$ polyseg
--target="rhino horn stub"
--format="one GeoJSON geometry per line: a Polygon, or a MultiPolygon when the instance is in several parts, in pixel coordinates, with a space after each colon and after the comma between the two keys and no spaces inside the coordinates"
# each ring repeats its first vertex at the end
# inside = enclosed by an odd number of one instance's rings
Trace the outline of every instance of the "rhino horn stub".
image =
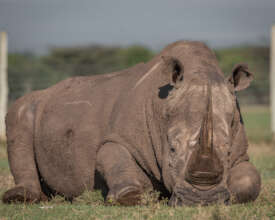
{"type": "Polygon", "coordinates": [[[200,141],[201,153],[204,154],[211,154],[213,150],[213,115],[212,96],[212,91],[210,83],[208,83],[207,86],[207,105],[205,117],[203,121],[201,132],[200,141]]]}

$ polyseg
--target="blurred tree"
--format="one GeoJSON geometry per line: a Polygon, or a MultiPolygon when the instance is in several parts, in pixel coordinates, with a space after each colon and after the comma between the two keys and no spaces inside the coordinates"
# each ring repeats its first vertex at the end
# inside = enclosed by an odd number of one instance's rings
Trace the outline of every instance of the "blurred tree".
{"type": "Polygon", "coordinates": [[[8,65],[8,72],[9,94],[9,100],[12,101],[18,98],[24,94],[33,90],[42,89],[46,88],[62,79],[62,74],[58,73],[53,69],[46,65],[41,62],[39,57],[35,57],[34,55],[30,54],[9,54],[8,65]]]}
{"type": "MultiPolygon", "coordinates": [[[[48,87],[65,78],[80,75],[82,76],[112,72],[127,68],[141,62],[146,62],[154,56],[154,52],[146,47],[137,45],[123,48],[119,47],[111,47],[96,45],[93,46],[66,48],[53,48],[48,55],[42,57],[38,57],[31,54],[9,54],[9,60],[8,77],[10,90],[9,95],[10,100],[12,101],[26,93],[32,90],[43,89],[48,87]]],[[[241,48],[220,49],[215,51],[222,69],[227,74],[231,73],[233,66],[239,63],[247,63],[250,69],[255,75],[255,79],[249,88],[239,93],[239,97],[243,103],[250,103],[267,104],[269,100],[269,48],[261,47],[239,47],[241,48]]]]}
{"type": "Polygon", "coordinates": [[[57,70],[63,73],[68,76],[77,76],[75,75],[82,76],[87,75],[98,74],[116,70],[120,69],[122,62],[123,61],[119,60],[118,53],[119,48],[107,48],[99,46],[91,46],[93,47],[81,48],[57,48],[53,49],[49,55],[43,58],[43,62],[52,68],[57,70]]]}
{"type": "Polygon", "coordinates": [[[9,62],[8,77],[10,89],[9,96],[9,100],[12,101],[28,92],[34,90],[43,89],[48,87],[65,78],[72,76],[81,76],[106,73],[120,70],[128,67],[140,62],[146,62],[153,56],[153,52],[146,48],[141,46],[134,46],[127,48],[113,47],[109,47],[94,45],[96,46],[85,47],[63,48],[55,48],[50,51],[49,55],[42,57],[38,57],[28,53],[22,54],[9,54],[9,62]]]}
{"type": "Polygon", "coordinates": [[[135,45],[121,50],[120,52],[120,56],[123,58],[125,67],[129,67],[134,65],[138,63],[145,62],[149,61],[154,55],[154,54],[152,51],[145,47],[137,45],[135,45]]]}
{"type": "Polygon", "coordinates": [[[99,74],[121,70],[122,69],[136,64],[140,62],[145,62],[149,60],[154,54],[148,49],[144,47],[140,46],[134,46],[127,48],[112,47],[98,46],[91,46],[89,47],[67,48],[57,48],[53,49],[49,55],[43,58],[43,62],[44,62],[52,68],[64,73],[69,76],[80,75],[88,75],[99,74]]]}

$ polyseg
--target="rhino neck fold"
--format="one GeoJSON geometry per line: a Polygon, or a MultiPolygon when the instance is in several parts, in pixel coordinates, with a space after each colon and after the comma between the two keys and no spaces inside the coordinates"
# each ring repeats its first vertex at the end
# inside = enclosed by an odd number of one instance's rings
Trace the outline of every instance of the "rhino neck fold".
{"type": "Polygon", "coordinates": [[[217,184],[221,181],[223,172],[223,167],[221,162],[214,148],[213,141],[213,121],[212,98],[212,94],[211,87],[208,83],[207,90],[207,109],[205,117],[202,124],[201,129],[199,141],[199,145],[197,151],[193,152],[188,163],[186,174],[186,181],[195,186],[197,186],[201,189],[207,189],[207,186],[212,186],[217,184]]]}

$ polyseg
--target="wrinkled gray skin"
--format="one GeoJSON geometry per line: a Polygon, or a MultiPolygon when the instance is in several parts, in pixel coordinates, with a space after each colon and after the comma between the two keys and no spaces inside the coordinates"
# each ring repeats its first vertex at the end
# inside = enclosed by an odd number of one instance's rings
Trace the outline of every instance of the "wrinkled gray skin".
{"type": "Polygon", "coordinates": [[[198,42],[180,41],[167,46],[159,55],[146,64],[139,64],[129,69],[116,73],[87,77],[79,77],[71,78],[45,90],[33,92],[17,100],[10,109],[6,118],[9,162],[16,186],[3,195],[3,202],[31,202],[43,200],[54,194],[60,194],[69,199],[79,195],[86,189],[91,190],[95,188],[103,189],[106,183],[107,199],[126,205],[133,205],[138,203],[141,193],[148,189],[155,189],[170,197],[169,205],[177,205],[208,204],[220,201],[227,202],[233,195],[236,202],[246,202],[255,200],[259,194],[261,181],[258,172],[248,160],[247,149],[248,145],[240,112],[236,98],[235,92],[248,87],[253,77],[245,65],[237,65],[228,79],[224,77],[213,52],[202,43],[198,42]]]}

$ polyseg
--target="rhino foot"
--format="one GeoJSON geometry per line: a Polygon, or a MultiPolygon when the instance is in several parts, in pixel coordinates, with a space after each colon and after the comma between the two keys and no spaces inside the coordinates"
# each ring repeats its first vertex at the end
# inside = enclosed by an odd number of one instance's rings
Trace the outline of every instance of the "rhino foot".
{"type": "Polygon", "coordinates": [[[13,203],[33,203],[41,201],[45,201],[48,199],[47,196],[42,193],[42,192],[39,194],[32,192],[26,188],[22,186],[17,186],[5,192],[2,199],[3,203],[8,203],[6,204],[13,203]]]}
{"type": "Polygon", "coordinates": [[[231,193],[233,197],[233,203],[244,203],[254,201],[258,196],[260,192],[261,186],[261,178],[259,173],[256,169],[251,163],[247,162],[243,162],[234,167],[231,169],[228,181],[228,186],[231,193]]]}
{"type": "Polygon", "coordinates": [[[118,189],[114,190],[110,190],[106,199],[107,201],[107,203],[114,204],[118,204],[126,206],[132,206],[140,204],[141,197],[142,193],[139,187],[135,186],[128,186],[124,187],[119,190],[118,189]]]}

